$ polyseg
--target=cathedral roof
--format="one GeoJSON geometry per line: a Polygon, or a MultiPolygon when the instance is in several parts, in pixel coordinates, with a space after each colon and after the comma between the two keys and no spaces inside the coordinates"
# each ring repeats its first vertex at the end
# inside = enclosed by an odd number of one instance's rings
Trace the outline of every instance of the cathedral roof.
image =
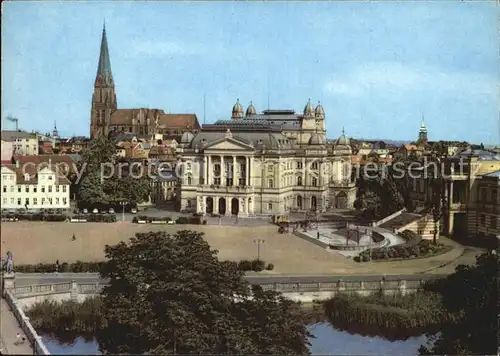
{"type": "Polygon", "coordinates": [[[107,42],[106,29],[104,24],[103,28],[99,60],[98,67],[96,77],[96,84],[102,84],[112,86],[114,85],[110,62],[109,51],[107,42]],[[102,79],[103,83],[99,83],[100,79],[102,79]]]}
{"type": "Polygon", "coordinates": [[[170,129],[189,129],[194,130],[199,129],[200,126],[196,114],[166,114],[163,110],[157,109],[118,109],[111,114],[110,125],[132,125],[132,118],[137,118],[141,113],[144,119],[150,118],[151,125],[154,125],[154,120],[158,117],[158,126],[160,127],[164,126],[170,129]]]}

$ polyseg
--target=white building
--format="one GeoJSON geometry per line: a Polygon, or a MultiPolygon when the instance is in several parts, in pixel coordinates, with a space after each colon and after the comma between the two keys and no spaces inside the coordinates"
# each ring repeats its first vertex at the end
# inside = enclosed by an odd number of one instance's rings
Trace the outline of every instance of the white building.
{"type": "Polygon", "coordinates": [[[351,174],[351,161],[352,151],[347,137],[343,134],[331,145],[326,144],[323,108],[319,105],[314,109],[309,101],[301,115],[291,110],[267,110],[259,115],[251,104],[244,117],[242,105],[238,103],[233,107],[232,120],[221,120],[212,125],[206,125],[196,134],[185,132],[177,149],[184,170],[181,174],[179,201],[181,210],[207,214],[215,213],[223,215],[276,215],[294,211],[324,211],[335,208],[348,209],[353,207],[356,189],[351,174]]]}
{"type": "Polygon", "coordinates": [[[1,184],[2,188],[1,209],[28,209],[32,210],[47,209],[66,209],[70,208],[70,181],[65,177],[56,175],[56,165],[51,166],[45,163],[37,165],[33,164],[17,165],[2,165],[1,170],[1,184]]]}
{"type": "Polygon", "coordinates": [[[1,137],[2,141],[12,142],[13,150],[13,155],[38,155],[38,139],[36,135],[37,134],[33,134],[18,130],[19,131],[13,131],[1,130],[1,137]]]}

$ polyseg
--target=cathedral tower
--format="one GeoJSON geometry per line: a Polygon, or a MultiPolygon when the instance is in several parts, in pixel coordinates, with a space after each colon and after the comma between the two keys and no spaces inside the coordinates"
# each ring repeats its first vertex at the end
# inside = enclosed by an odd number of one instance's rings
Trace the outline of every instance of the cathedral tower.
{"type": "Polygon", "coordinates": [[[98,66],[94,87],[94,91],[92,96],[91,115],[91,124],[90,135],[93,140],[102,134],[108,136],[111,115],[117,108],[117,104],[114,83],[111,68],[105,25],[104,24],[103,28],[98,66]]]}
{"type": "Polygon", "coordinates": [[[426,144],[428,140],[427,134],[428,132],[424,122],[424,118],[422,117],[421,125],[419,131],[418,140],[417,142],[421,144],[426,144]]]}

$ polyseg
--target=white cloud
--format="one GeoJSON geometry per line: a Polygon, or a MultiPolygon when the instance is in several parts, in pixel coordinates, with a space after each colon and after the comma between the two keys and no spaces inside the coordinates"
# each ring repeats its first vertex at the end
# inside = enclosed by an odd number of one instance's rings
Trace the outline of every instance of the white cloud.
{"type": "Polygon", "coordinates": [[[434,67],[416,67],[406,66],[400,63],[382,62],[384,63],[369,63],[359,66],[349,73],[334,76],[324,84],[324,93],[334,96],[342,95],[347,96],[360,97],[372,90],[381,93],[387,93],[411,91],[423,92],[452,93],[458,96],[496,96],[496,84],[494,79],[483,74],[476,73],[446,72],[434,67]]]}

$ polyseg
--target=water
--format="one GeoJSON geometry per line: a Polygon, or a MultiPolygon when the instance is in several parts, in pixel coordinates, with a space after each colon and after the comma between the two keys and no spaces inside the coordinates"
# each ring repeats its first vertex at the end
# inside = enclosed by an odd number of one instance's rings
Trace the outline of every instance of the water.
{"type": "MultiPolygon", "coordinates": [[[[309,325],[309,330],[316,338],[312,339],[310,350],[313,355],[386,355],[390,356],[409,355],[418,355],[418,348],[427,340],[425,335],[415,337],[411,337],[403,341],[390,341],[378,336],[364,336],[343,331],[334,328],[331,324],[322,322],[317,324],[309,325]]],[[[78,354],[99,355],[98,345],[95,339],[86,340],[82,337],[78,337],[71,343],[64,343],[48,335],[43,335],[42,337],[46,346],[51,354],[67,355],[78,354]]]]}

